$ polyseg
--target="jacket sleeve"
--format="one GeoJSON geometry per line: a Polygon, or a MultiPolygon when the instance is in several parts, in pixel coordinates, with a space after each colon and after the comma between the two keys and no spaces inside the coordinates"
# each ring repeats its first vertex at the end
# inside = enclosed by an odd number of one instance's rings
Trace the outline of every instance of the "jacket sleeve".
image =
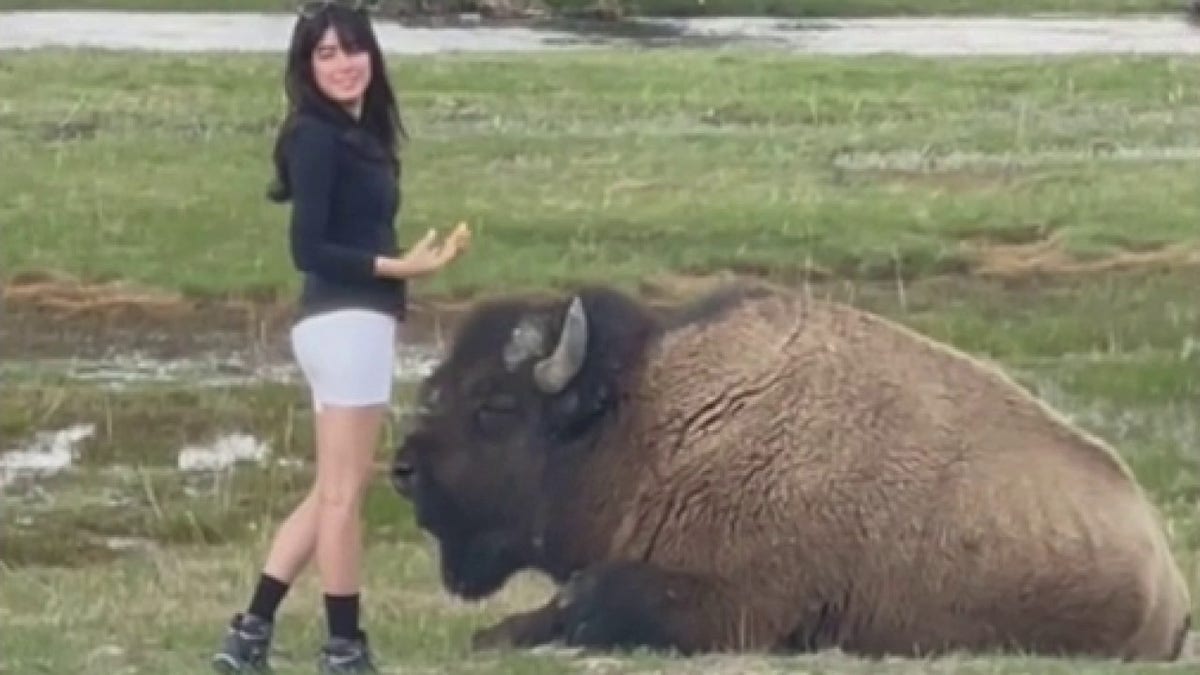
{"type": "Polygon", "coordinates": [[[292,207],[290,227],[290,245],[294,265],[300,270],[333,280],[350,282],[374,279],[374,254],[338,244],[328,236],[332,227],[331,218],[337,155],[337,138],[333,132],[317,125],[301,123],[295,129],[288,148],[287,167],[292,193],[292,207]]]}

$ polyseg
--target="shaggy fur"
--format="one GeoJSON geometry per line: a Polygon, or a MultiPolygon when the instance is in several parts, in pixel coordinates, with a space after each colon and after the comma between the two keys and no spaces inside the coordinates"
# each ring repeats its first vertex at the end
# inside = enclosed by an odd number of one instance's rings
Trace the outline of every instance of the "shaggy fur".
{"type": "Polygon", "coordinates": [[[802,651],[833,647],[864,655],[921,655],[1002,650],[1140,660],[1174,659],[1187,629],[1190,598],[1157,514],[1118,455],[1104,443],[1072,426],[997,370],[892,322],[847,306],[759,288],[737,287],[709,296],[674,317],[655,317],[632,300],[605,288],[581,291],[590,333],[586,362],[564,392],[548,397],[531,384],[531,363],[554,348],[567,302],[514,299],[484,305],[460,331],[451,354],[426,383],[427,409],[397,455],[397,488],[413,499],[419,522],[438,538],[447,588],[463,597],[484,597],[520,568],[540,568],[564,585],[546,607],[510,618],[476,636],[476,646],[528,646],[555,640],[594,647],[658,647],[689,653],[712,650],[802,651]],[[530,317],[546,331],[540,349],[510,373],[499,355],[521,319],[530,317]],[[485,425],[486,399],[503,394],[512,406],[485,425]]]}

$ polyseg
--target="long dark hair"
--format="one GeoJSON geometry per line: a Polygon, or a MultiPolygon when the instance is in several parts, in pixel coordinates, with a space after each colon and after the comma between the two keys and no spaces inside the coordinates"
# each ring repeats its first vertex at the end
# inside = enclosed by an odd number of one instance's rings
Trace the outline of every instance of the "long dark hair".
{"type": "Polygon", "coordinates": [[[279,128],[273,151],[275,177],[268,190],[268,197],[279,203],[291,198],[291,188],[286,169],[286,141],[300,114],[312,114],[334,122],[343,127],[357,128],[368,133],[383,149],[397,174],[399,170],[399,144],[407,135],[387,72],[381,49],[366,11],[330,4],[314,14],[300,16],[295,24],[287,57],[284,78],[284,87],[288,103],[287,113],[279,128]],[[312,69],[312,54],[325,33],[331,26],[336,33],[339,41],[347,51],[367,51],[370,60],[371,78],[364,95],[361,117],[356,121],[339,105],[327,98],[316,85],[312,69]]]}

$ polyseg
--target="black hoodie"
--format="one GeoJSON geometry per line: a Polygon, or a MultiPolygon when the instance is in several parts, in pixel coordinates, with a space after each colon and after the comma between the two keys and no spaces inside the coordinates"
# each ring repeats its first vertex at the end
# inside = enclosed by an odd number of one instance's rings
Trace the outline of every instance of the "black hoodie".
{"type": "Polygon", "coordinates": [[[290,241],[293,264],[304,274],[298,319],[335,309],[356,308],[376,310],[404,320],[406,307],[406,282],[374,275],[374,258],[379,255],[395,256],[399,252],[394,224],[401,202],[398,168],[384,147],[348,114],[318,106],[301,106],[288,132],[283,149],[283,163],[287,179],[284,197],[291,197],[290,241]]]}

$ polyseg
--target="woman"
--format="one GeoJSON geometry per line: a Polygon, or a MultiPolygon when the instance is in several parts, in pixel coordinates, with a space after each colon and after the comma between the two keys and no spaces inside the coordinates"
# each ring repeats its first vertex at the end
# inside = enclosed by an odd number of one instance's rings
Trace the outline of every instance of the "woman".
{"type": "Polygon", "coordinates": [[[269,195],[277,201],[291,200],[290,245],[295,266],[304,273],[297,321],[291,332],[292,349],[310,387],[315,409],[316,477],[311,490],[279,528],[246,611],[235,614],[213,665],[222,673],[266,670],[275,612],[292,582],[315,554],[324,596],[329,635],[319,657],[321,673],[375,672],[364,632],[359,627],[359,570],[362,546],[360,516],[376,447],[391,397],[395,335],[405,316],[406,280],[435,273],[468,247],[470,233],[461,223],[441,246],[435,246],[432,229],[404,256],[398,256],[393,222],[400,205],[398,143],[404,132],[379,46],[362,3],[326,1],[303,4],[290,45],[285,80],[290,109],[274,147],[276,182],[269,195]]]}

